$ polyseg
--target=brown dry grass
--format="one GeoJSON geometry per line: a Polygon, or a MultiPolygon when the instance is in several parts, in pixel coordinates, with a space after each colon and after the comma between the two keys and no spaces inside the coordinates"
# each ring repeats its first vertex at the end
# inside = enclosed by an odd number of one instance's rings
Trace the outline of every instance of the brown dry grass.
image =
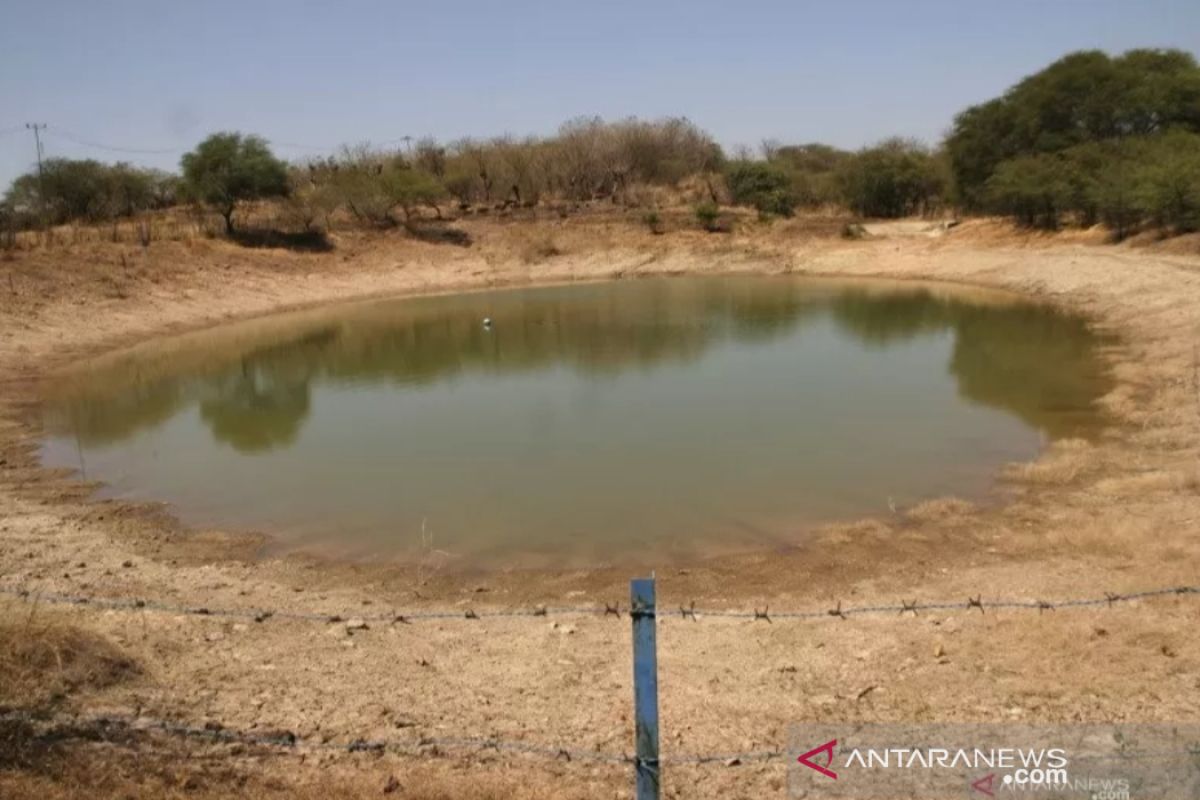
{"type": "Polygon", "coordinates": [[[34,605],[21,622],[0,624],[0,798],[15,800],[182,798],[203,800],[236,797],[254,799],[336,800],[382,795],[399,800],[498,800],[518,796],[535,799],[551,797],[546,787],[539,788],[504,774],[481,777],[447,767],[412,766],[401,761],[386,764],[364,764],[335,778],[325,773],[298,775],[292,762],[305,758],[261,748],[248,752],[244,746],[190,741],[142,731],[115,732],[91,722],[64,722],[40,731],[30,720],[45,719],[75,695],[108,688],[139,674],[139,666],[108,639],[41,614],[34,605]]]}
{"type": "Polygon", "coordinates": [[[562,255],[565,251],[552,233],[544,231],[535,231],[523,236],[523,240],[518,246],[518,254],[523,263],[530,264],[540,264],[551,258],[562,255]]]}
{"type": "Polygon", "coordinates": [[[0,724],[0,745],[20,736],[20,763],[0,761],[0,796],[8,800],[130,800],[134,798],[212,800],[236,798],[247,800],[343,800],[380,796],[392,800],[505,800],[516,797],[540,800],[585,794],[562,794],[546,785],[521,779],[516,770],[470,772],[460,769],[365,761],[346,767],[331,766],[318,770],[298,770],[303,758],[259,752],[232,753],[229,746],[188,747],[180,742],[145,736],[101,743],[88,741],[96,735],[89,730],[61,731],[50,737],[34,738],[30,729],[15,730],[16,726],[0,724]]]}
{"type": "Polygon", "coordinates": [[[106,688],[137,674],[138,668],[135,662],[107,639],[96,634],[49,619],[39,618],[37,605],[25,611],[25,620],[18,622],[0,622],[0,708],[35,710],[56,703],[81,690],[106,688]]]}
{"type": "Polygon", "coordinates": [[[1095,467],[1095,460],[1088,442],[1081,440],[1064,440],[1056,443],[1036,461],[1012,465],[1005,473],[1012,480],[1028,484],[1035,484],[1061,486],[1073,483],[1086,471],[1095,467]]]}
{"type": "MultiPolygon", "coordinates": [[[[731,607],[810,608],[975,596],[1058,599],[1195,582],[1200,557],[1198,473],[1200,419],[1193,343],[1200,340],[1200,263],[1148,245],[1095,246],[1081,238],[1019,235],[997,222],[967,221],[941,236],[928,236],[923,222],[851,243],[838,238],[844,218],[807,215],[768,226],[740,217],[733,235],[716,237],[698,231],[687,207],[662,211],[668,234],[652,237],[635,213],[610,209],[533,222],[493,214],[459,220],[476,244],[459,249],[412,241],[399,232],[339,232],[332,254],[243,249],[220,239],[118,246],[106,240],[18,252],[0,271],[0,573],[48,590],[297,610],[456,604],[600,604],[626,596],[628,572],[616,569],[434,577],[417,598],[400,568],[250,558],[253,540],[212,530],[185,536],[166,514],[119,503],[89,501],[85,489],[41,468],[37,458],[39,380],[70,362],[162,334],[334,299],[494,285],[726,271],[937,280],[1022,292],[1086,313],[1123,337],[1111,358],[1119,386],[1104,401],[1114,429],[1090,444],[1061,441],[1037,461],[1013,469],[1000,502],[974,508],[947,500],[828,528],[793,549],[723,559],[661,574],[663,602],[731,607]],[[541,235],[567,254],[532,265],[520,251],[541,235]]],[[[980,720],[1007,714],[1040,723],[1082,719],[1187,720],[1200,718],[1194,597],[1172,597],[1135,605],[1034,615],[949,613],[804,625],[664,621],[660,660],[666,741],[676,754],[754,750],[780,744],[789,724],[806,720],[980,720]],[[950,660],[929,657],[942,644],[950,660]]],[[[306,739],[398,738],[396,719],[432,736],[467,731],[533,743],[620,752],[630,737],[626,627],[588,618],[563,629],[498,621],[372,629],[354,637],[316,625],[238,626],[218,618],[116,613],[80,606],[61,619],[135,655],[147,677],[103,688],[70,678],[78,645],[25,646],[17,662],[51,664],[49,698],[67,691],[68,707],[202,722],[214,718],[241,730],[285,728],[306,739]]],[[[391,774],[402,784],[393,797],[610,796],[629,782],[626,770],[597,773],[586,762],[542,762],[492,753],[412,760],[344,754],[274,755],[141,737],[110,745],[64,741],[59,759],[0,776],[0,797],[379,797],[391,774]]],[[[686,798],[782,795],[784,767],[674,769],[669,786],[686,798]]],[[[27,605],[0,606],[2,645],[26,622],[27,605]]]]}

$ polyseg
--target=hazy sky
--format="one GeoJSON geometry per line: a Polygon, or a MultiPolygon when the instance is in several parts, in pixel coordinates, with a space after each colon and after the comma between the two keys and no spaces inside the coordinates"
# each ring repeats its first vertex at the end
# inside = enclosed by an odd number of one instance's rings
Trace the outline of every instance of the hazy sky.
{"type": "Polygon", "coordinates": [[[789,142],[822,141],[853,148],[896,133],[937,141],[958,109],[990,97],[1069,50],[1085,48],[1177,47],[1200,53],[1200,0],[887,0],[876,2],[601,0],[523,0],[432,2],[291,2],[0,0],[0,186],[31,165],[35,154],[25,121],[47,122],[46,155],[101,158],[174,168],[181,152],[215,129],[236,129],[265,135],[288,158],[317,153],[284,142],[328,149],[340,143],[425,135],[449,138],[471,135],[547,133],[574,116],[688,116],[727,145],[756,145],[767,136],[789,142]],[[121,153],[90,147],[71,139],[133,149],[171,151],[157,154],[121,153]]]}

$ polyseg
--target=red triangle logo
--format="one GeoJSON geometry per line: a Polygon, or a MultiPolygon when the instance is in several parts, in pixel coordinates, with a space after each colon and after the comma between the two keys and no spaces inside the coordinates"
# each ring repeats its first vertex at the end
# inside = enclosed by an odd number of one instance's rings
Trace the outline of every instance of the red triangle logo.
{"type": "Polygon", "coordinates": [[[824,775],[836,781],[838,775],[827,767],[832,766],[834,758],[834,750],[838,740],[834,739],[799,756],[797,762],[824,775]],[[820,753],[826,753],[827,757],[827,766],[823,766],[810,760],[810,758],[820,753]]]}
{"type": "Polygon", "coordinates": [[[994,796],[993,788],[993,784],[995,777],[995,773],[986,776],[972,783],[971,787],[975,790],[985,795],[990,797],[994,796]]]}

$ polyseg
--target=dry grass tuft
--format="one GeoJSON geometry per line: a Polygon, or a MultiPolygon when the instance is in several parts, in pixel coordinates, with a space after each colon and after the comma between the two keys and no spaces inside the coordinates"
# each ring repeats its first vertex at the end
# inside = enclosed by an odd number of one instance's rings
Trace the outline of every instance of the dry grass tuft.
{"type": "Polygon", "coordinates": [[[868,518],[847,522],[830,523],[822,528],[822,539],[832,544],[846,544],[865,541],[886,541],[895,533],[894,529],[882,520],[868,518]]]}
{"type": "Polygon", "coordinates": [[[137,665],[108,640],[96,635],[70,626],[36,620],[36,608],[24,622],[0,622],[0,708],[34,709],[55,702],[81,689],[98,689],[113,685],[139,672],[137,665]]]}
{"type": "Polygon", "coordinates": [[[1057,443],[1039,460],[1027,463],[1011,465],[1005,472],[1005,476],[1011,480],[1029,484],[1046,485],[1066,485],[1072,483],[1094,465],[1095,459],[1091,445],[1087,441],[1068,439],[1057,443]]]}
{"type": "Polygon", "coordinates": [[[1096,482],[1095,490],[1105,494],[1123,496],[1139,496],[1155,493],[1181,490],[1186,487],[1186,477],[1178,473],[1159,470],[1138,475],[1107,478],[1096,482]]]}
{"type": "Polygon", "coordinates": [[[563,255],[564,251],[554,236],[550,232],[540,231],[524,237],[517,250],[520,259],[527,264],[538,264],[556,256],[563,255]]]}
{"type": "Polygon", "coordinates": [[[918,504],[905,511],[905,516],[910,520],[916,522],[939,522],[968,516],[976,511],[975,505],[968,501],[954,497],[946,497],[929,500],[918,504]]]}

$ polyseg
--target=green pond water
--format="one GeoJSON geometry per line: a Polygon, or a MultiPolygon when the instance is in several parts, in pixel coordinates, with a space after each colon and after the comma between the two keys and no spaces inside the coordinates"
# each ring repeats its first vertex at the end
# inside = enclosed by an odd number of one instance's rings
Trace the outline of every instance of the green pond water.
{"type": "Polygon", "coordinates": [[[1081,319],[1004,296],[898,284],[750,276],[666,278],[431,296],[351,304],[247,322],[156,342],[98,360],[64,376],[45,399],[44,462],[103,482],[102,496],[166,502],[184,521],[197,526],[268,532],[277,548],[303,548],[342,557],[419,559],[447,564],[541,566],[679,560],[737,550],[787,547],[818,522],[882,513],[940,495],[987,499],[1002,464],[1033,458],[1049,438],[1094,435],[1102,423],[1094,405],[1110,384],[1098,350],[1103,343],[1081,319]]]}

